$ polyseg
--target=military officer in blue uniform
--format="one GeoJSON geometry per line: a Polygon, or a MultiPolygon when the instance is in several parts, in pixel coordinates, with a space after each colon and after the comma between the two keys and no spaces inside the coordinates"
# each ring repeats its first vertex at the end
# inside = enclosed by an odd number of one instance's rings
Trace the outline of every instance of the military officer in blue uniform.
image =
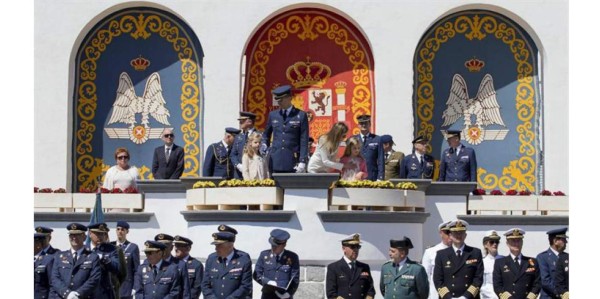
{"type": "Polygon", "coordinates": [[[120,265],[118,252],[118,248],[108,242],[108,235],[109,229],[106,223],[100,222],[102,223],[95,223],[88,226],[88,230],[90,231],[90,238],[92,247],[91,251],[97,254],[100,260],[101,276],[99,287],[95,290],[94,298],[101,298],[112,299],[117,297],[118,290],[115,286],[112,280],[120,274],[120,265]]]}
{"type": "MultiPolygon", "coordinates": [[[[220,232],[229,232],[237,236],[238,232],[236,229],[230,226],[223,224],[222,224],[217,227],[217,231],[220,232]]],[[[249,254],[246,252],[238,249],[234,247],[234,248],[239,255],[245,255],[249,257],[249,254]]]]}
{"type": "Polygon", "coordinates": [[[290,173],[294,172],[301,173],[305,172],[308,161],[308,149],[309,127],[307,114],[303,111],[297,108],[292,105],[292,91],[290,85],[283,85],[273,90],[272,92],[274,99],[278,104],[280,109],[272,111],[269,114],[262,140],[261,149],[263,156],[269,156],[269,169],[270,173],[290,173]],[[267,149],[270,145],[270,148],[267,154],[267,149]]]}
{"type": "Polygon", "coordinates": [[[53,231],[53,229],[48,227],[40,226],[39,226],[35,228],[35,232],[43,234],[47,237],[43,240],[43,251],[47,254],[52,254],[62,251],[59,249],[55,248],[51,246],[50,242],[52,237],[51,235],[53,231]]]}
{"type": "Polygon", "coordinates": [[[460,137],[461,131],[453,130],[448,130],[446,136],[449,147],[443,151],[440,161],[440,168],[439,181],[470,182],[477,182],[477,162],[474,149],[463,145],[460,141],[460,137]]]}
{"type": "Polygon", "coordinates": [[[268,299],[292,298],[299,285],[299,273],[300,267],[298,255],[291,251],[285,249],[290,235],[287,231],[279,229],[275,229],[271,231],[269,241],[272,248],[261,252],[255,266],[253,277],[257,282],[263,286],[261,299],[268,299]]]}
{"type": "Polygon", "coordinates": [[[464,299],[480,298],[479,291],[483,282],[484,267],[483,263],[481,250],[465,244],[466,232],[468,224],[465,220],[454,220],[448,225],[450,232],[450,237],[452,244],[448,248],[438,251],[436,255],[433,277],[434,284],[441,299],[459,298],[464,299]]]}
{"type": "Polygon", "coordinates": [[[226,179],[232,179],[234,176],[234,167],[230,159],[230,155],[232,150],[235,138],[241,131],[238,129],[229,127],[225,129],[225,134],[223,140],[212,144],[207,148],[203,168],[203,176],[208,177],[220,177],[226,179]]]}
{"type": "Polygon", "coordinates": [[[244,298],[251,296],[252,292],[252,261],[248,255],[240,255],[237,249],[234,249],[235,235],[230,232],[218,232],[212,234],[213,240],[212,245],[215,245],[215,251],[209,255],[206,261],[204,275],[202,282],[202,292],[205,299],[244,298]]]}
{"type": "Polygon", "coordinates": [[[390,247],[389,252],[390,260],[383,264],[381,272],[380,283],[380,289],[385,299],[424,299],[428,298],[429,290],[428,276],[424,267],[408,258],[409,249],[413,249],[413,245],[409,237],[405,237],[401,240],[390,240],[390,247]]]}
{"type": "Polygon", "coordinates": [[[54,261],[54,254],[49,254],[44,251],[44,243],[47,236],[45,233],[34,233],[34,299],[49,298],[49,295],[51,287],[51,281],[52,269],[54,261]]]}
{"type": "Polygon", "coordinates": [[[377,135],[370,132],[371,120],[371,115],[361,115],[356,118],[360,129],[360,133],[353,136],[359,140],[361,145],[361,153],[366,162],[368,176],[367,179],[373,181],[385,179],[385,159],[384,155],[383,144],[380,140],[380,136],[377,135]]]}
{"type": "Polygon", "coordinates": [[[181,261],[186,264],[188,270],[187,273],[187,279],[189,280],[190,294],[191,298],[199,298],[201,294],[201,284],[204,270],[204,266],[201,261],[193,257],[191,257],[189,253],[191,250],[193,242],[188,238],[182,236],[176,235],[173,242],[175,247],[175,257],[181,261]]]}
{"type": "Polygon", "coordinates": [[[185,299],[190,298],[190,286],[188,276],[188,271],[187,264],[183,261],[176,257],[172,255],[174,237],[170,235],[162,233],[160,233],[155,236],[154,240],[162,243],[166,245],[165,253],[163,257],[164,260],[170,263],[176,264],[180,275],[179,284],[180,282],[180,293],[179,298],[183,298],[185,299]]]}
{"type": "Polygon", "coordinates": [[[372,299],[376,294],[370,268],[368,264],[357,261],[359,251],[361,247],[360,234],[355,233],[342,240],[342,248],[344,255],[341,259],[327,266],[326,289],[326,295],[328,299],[347,299],[351,298],[372,299]]]}
{"type": "Polygon", "coordinates": [[[242,173],[243,169],[242,164],[242,159],[244,151],[245,146],[248,138],[252,133],[263,134],[254,127],[256,118],[256,114],[249,112],[241,111],[238,119],[240,126],[241,132],[235,138],[232,151],[230,157],[232,163],[235,167],[234,178],[243,179],[242,173]]]}
{"type": "Polygon", "coordinates": [[[565,227],[547,231],[550,248],[545,251],[538,254],[536,258],[539,264],[542,288],[540,295],[540,299],[550,299],[559,298],[555,291],[556,262],[557,262],[559,255],[565,251],[567,243],[567,237],[566,233],[569,228],[565,227]]]}
{"type": "Polygon", "coordinates": [[[163,255],[170,255],[165,244],[157,241],[148,240],[145,243],[144,251],[146,255],[146,259],[144,263],[140,265],[135,277],[135,283],[134,283],[136,290],[135,299],[175,299],[180,298],[180,281],[181,277],[176,264],[163,259],[163,255]]]}
{"type": "Polygon", "coordinates": [[[52,283],[51,298],[81,299],[88,298],[95,298],[95,290],[99,287],[101,276],[101,271],[100,260],[98,256],[83,245],[86,238],[87,227],[79,223],[72,223],[66,226],[69,234],[70,249],[55,254],[52,270],[52,283]]]}
{"type": "Polygon", "coordinates": [[[526,232],[519,228],[513,228],[504,233],[510,254],[495,261],[494,266],[493,278],[494,292],[498,295],[500,299],[506,299],[510,298],[517,299],[536,299],[541,289],[539,267],[535,259],[531,257],[524,256],[521,251],[523,246],[523,239],[526,232]]]}
{"type": "Polygon", "coordinates": [[[134,278],[140,264],[140,253],[138,245],[127,240],[127,234],[129,233],[130,225],[125,221],[117,221],[116,226],[117,241],[112,242],[110,243],[120,248],[123,252],[125,261],[125,265],[127,273],[123,282],[120,286],[120,298],[125,299],[132,298],[133,294],[133,286],[134,278]]]}
{"type": "Polygon", "coordinates": [[[400,178],[417,179],[432,179],[434,174],[435,160],[432,156],[426,153],[426,151],[428,140],[425,136],[421,135],[412,140],[413,148],[413,152],[402,160],[400,168],[400,178]]]}
{"type": "Polygon", "coordinates": [[[562,299],[569,299],[569,253],[563,252],[559,257],[557,261],[556,267],[555,286],[555,293],[562,299]]]}

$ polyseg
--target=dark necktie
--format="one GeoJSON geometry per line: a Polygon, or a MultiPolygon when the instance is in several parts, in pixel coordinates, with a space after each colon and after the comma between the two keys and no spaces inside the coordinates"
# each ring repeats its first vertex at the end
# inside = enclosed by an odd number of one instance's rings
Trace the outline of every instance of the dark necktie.
{"type": "Polygon", "coordinates": [[[420,157],[420,165],[423,166],[423,161],[424,159],[422,154],[420,157]]]}
{"type": "Polygon", "coordinates": [[[157,266],[155,264],[153,267],[152,265],[153,273],[153,274],[155,278],[158,274],[157,266]]]}
{"type": "Polygon", "coordinates": [[[461,250],[457,250],[456,253],[458,258],[460,259],[461,257],[461,250]]]}
{"type": "Polygon", "coordinates": [[[165,152],[166,160],[168,161],[170,156],[171,148],[166,148],[166,154],[165,152]]]}
{"type": "Polygon", "coordinates": [[[286,120],[287,116],[287,109],[285,110],[283,110],[282,116],[283,114],[283,119],[286,120]]]}
{"type": "Polygon", "coordinates": [[[389,152],[387,153],[385,153],[385,160],[387,160],[389,156],[389,152]]]}
{"type": "Polygon", "coordinates": [[[76,250],[73,254],[73,263],[75,264],[77,260],[77,252],[76,250]]]}
{"type": "Polygon", "coordinates": [[[366,144],[367,140],[367,135],[364,135],[363,138],[363,148],[366,144]]]}
{"type": "Polygon", "coordinates": [[[356,271],[356,268],[355,261],[351,261],[350,264],[353,275],[356,271]]]}
{"type": "Polygon", "coordinates": [[[518,258],[519,257],[515,257],[514,261],[517,266],[520,266],[520,262],[518,258]]]}
{"type": "Polygon", "coordinates": [[[221,263],[222,263],[222,267],[225,268],[226,266],[226,264],[227,258],[225,257],[221,258],[219,258],[221,263]]]}

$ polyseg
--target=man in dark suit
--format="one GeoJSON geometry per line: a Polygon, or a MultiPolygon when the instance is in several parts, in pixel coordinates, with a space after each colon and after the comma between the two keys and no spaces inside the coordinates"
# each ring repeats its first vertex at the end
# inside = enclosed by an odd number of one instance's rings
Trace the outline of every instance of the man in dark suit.
{"type": "Polygon", "coordinates": [[[424,299],[428,298],[429,290],[428,276],[424,267],[408,258],[409,249],[413,248],[412,242],[407,236],[400,240],[390,240],[390,244],[389,255],[391,259],[382,265],[380,281],[380,289],[384,298],[389,299],[397,298],[400,299],[424,299]]]}
{"type": "Polygon", "coordinates": [[[291,251],[285,249],[287,241],[290,237],[289,232],[279,229],[273,229],[270,234],[269,242],[272,248],[261,252],[255,266],[253,277],[257,282],[263,286],[261,299],[268,299],[292,298],[299,285],[300,267],[298,255],[291,251]]]}
{"type": "Polygon", "coordinates": [[[153,157],[152,170],[153,177],[156,179],[179,179],[183,173],[184,167],[184,149],[174,143],[175,136],[172,129],[168,128],[163,131],[162,139],[164,142],[164,146],[160,146],[155,149],[153,157]]]}
{"type": "Polygon", "coordinates": [[[163,259],[163,255],[170,255],[166,250],[166,245],[160,242],[149,240],[145,242],[145,247],[144,251],[147,259],[141,264],[136,272],[135,283],[136,292],[135,299],[150,299],[159,298],[178,299],[180,295],[181,277],[176,264],[163,259]]]}
{"type": "Polygon", "coordinates": [[[47,235],[43,233],[34,233],[34,298],[36,299],[49,298],[49,295],[51,287],[51,278],[54,260],[54,254],[45,253],[43,245],[47,235]]]}
{"type": "Polygon", "coordinates": [[[203,276],[204,267],[201,261],[189,255],[193,242],[189,239],[185,237],[176,235],[173,242],[175,246],[175,257],[186,264],[188,269],[187,274],[187,278],[189,280],[190,294],[191,298],[199,298],[201,293],[201,284],[203,276]]]}
{"type": "Polygon", "coordinates": [[[436,255],[433,279],[435,287],[441,299],[447,299],[458,298],[465,299],[480,298],[479,293],[483,280],[484,269],[481,250],[465,244],[466,232],[468,224],[465,220],[454,220],[448,226],[450,230],[450,237],[452,244],[448,248],[438,251],[436,255]]]}
{"type": "Polygon", "coordinates": [[[308,162],[308,149],[309,127],[307,114],[292,105],[292,93],[290,85],[283,85],[273,90],[272,93],[275,100],[279,105],[280,109],[272,111],[269,114],[261,145],[261,153],[266,157],[268,147],[269,163],[269,169],[270,173],[290,173],[294,172],[301,173],[306,172],[306,165],[308,162]]]}
{"type": "Polygon", "coordinates": [[[327,266],[326,289],[326,295],[328,299],[345,298],[351,298],[372,299],[375,295],[374,283],[371,274],[369,265],[356,260],[361,247],[360,234],[356,233],[342,240],[342,248],[344,255],[340,260],[330,264],[327,266]]]}
{"type": "Polygon", "coordinates": [[[382,142],[380,140],[380,136],[374,134],[370,132],[371,120],[371,115],[361,115],[357,117],[360,133],[353,136],[357,138],[361,143],[361,153],[366,162],[368,176],[367,179],[373,181],[385,179],[385,160],[383,146],[382,142]]]}
{"type": "Polygon", "coordinates": [[[262,134],[262,132],[258,131],[254,126],[255,124],[256,114],[249,112],[241,111],[238,120],[240,125],[241,133],[237,135],[234,141],[233,148],[230,157],[230,159],[235,168],[234,178],[243,179],[242,173],[243,169],[242,164],[242,159],[244,151],[245,146],[249,136],[253,133],[262,134]]]}
{"type": "Polygon", "coordinates": [[[251,297],[252,291],[252,261],[248,255],[240,255],[238,251],[234,249],[235,235],[228,231],[213,233],[213,242],[210,244],[215,245],[215,251],[208,256],[202,282],[202,292],[205,299],[245,298],[251,297]]]}
{"type": "Polygon", "coordinates": [[[563,253],[566,248],[566,244],[568,243],[566,233],[569,228],[565,227],[564,228],[554,229],[547,232],[550,247],[545,251],[538,254],[536,258],[539,265],[541,278],[542,290],[540,294],[540,299],[553,299],[558,298],[555,290],[556,265],[559,255],[563,253]]]}
{"type": "Polygon", "coordinates": [[[474,149],[463,145],[460,141],[460,137],[461,131],[452,130],[448,130],[446,136],[449,147],[443,151],[440,161],[440,168],[439,181],[477,182],[477,162],[474,149]]]}
{"type": "Polygon", "coordinates": [[[494,267],[493,278],[494,292],[501,298],[526,299],[536,299],[541,289],[539,268],[537,263],[534,258],[522,255],[523,240],[525,232],[519,228],[513,228],[504,233],[510,254],[502,258],[495,260],[494,267]]]}
{"type": "Polygon", "coordinates": [[[122,249],[124,255],[127,274],[124,280],[120,286],[120,298],[123,299],[132,298],[133,294],[133,285],[136,272],[138,270],[140,263],[140,253],[138,245],[127,240],[127,234],[129,233],[130,225],[125,221],[117,221],[116,228],[117,240],[110,243],[122,249]]]}
{"type": "Polygon", "coordinates": [[[71,299],[80,298],[96,298],[94,294],[100,283],[101,275],[101,269],[99,256],[84,246],[84,242],[86,238],[85,232],[89,229],[84,225],[79,223],[72,223],[67,226],[71,248],[55,254],[54,263],[52,269],[52,284],[51,297],[71,299]]]}
{"type": "Polygon", "coordinates": [[[229,127],[225,129],[225,134],[223,140],[212,144],[207,148],[203,166],[203,177],[220,177],[226,179],[232,179],[234,176],[234,167],[230,159],[230,156],[235,138],[241,131],[238,129],[229,127]]]}
{"type": "Polygon", "coordinates": [[[435,162],[434,157],[426,153],[426,149],[428,140],[425,136],[421,135],[412,140],[413,148],[413,152],[402,160],[400,168],[400,178],[417,179],[431,179],[433,178],[435,162]]]}

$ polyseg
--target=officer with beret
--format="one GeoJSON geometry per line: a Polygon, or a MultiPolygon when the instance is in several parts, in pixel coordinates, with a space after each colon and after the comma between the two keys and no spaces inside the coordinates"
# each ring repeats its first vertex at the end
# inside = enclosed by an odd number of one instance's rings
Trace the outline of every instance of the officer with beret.
{"type": "Polygon", "coordinates": [[[175,299],[180,298],[180,282],[181,276],[176,264],[163,259],[163,255],[170,255],[165,244],[157,241],[148,240],[145,243],[144,251],[147,259],[140,265],[135,277],[135,286],[136,290],[135,299],[160,299],[164,298],[175,299]]]}
{"type": "Polygon", "coordinates": [[[451,245],[451,240],[449,234],[449,229],[448,224],[452,221],[448,221],[442,223],[438,225],[438,229],[441,242],[433,246],[428,248],[424,251],[422,260],[422,264],[428,276],[429,286],[429,299],[438,299],[439,297],[437,291],[433,282],[433,273],[435,265],[435,259],[438,251],[447,248],[451,245]]]}
{"type": "Polygon", "coordinates": [[[272,248],[261,252],[255,266],[253,276],[254,280],[263,286],[261,299],[292,298],[299,285],[299,273],[300,267],[298,254],[285,249],[288,240],[291,236],[287,231],[279,229],[275,229],[271,231],[269,241],[272,248]]]}
{"type": "Polygon", "coordinates": [[[483,276],[484,270],[481,250],[465,244],[466,232],[468,224],[465,220],[454,220],[448,225],[450,232],[451,246],[437,252],[433,277],[435,287],[441,299],[445,299],[456,298],[465,299],[479,298],[479,291],[483,281],[483,276]]]}
{"type": "Polygon", "coordinates": [[[164,252],[163,259],[168,262],[176,265],[180,275],[179,281],[180,285],[179,290],[180,290],[180,294],[178,298],[190,298],[190,286],[188,276],[188,271],[187,264],[183,261],[176,257],[172,255],[174,237],[170,235],[162,233],[160,233],[155,236],[154,240],[158,242],[163,243],[166,247],[164,252]]]}
{"type": "Polygon", "coordinates": [[[79,223],[72,223],[66,226],[69,234],[70,249],[55,254],[52,270],[52,284],[51,297],[56,298],[76,299],[91,298],[95,298],[95,289],[99,286],[102,273],[101,272],[100,260],[97,254],[86,248],[84,245],[86,238],[85,232],[89,229],[84,225],[79,223]]]}
{"type": "Polygon", "coordinates": [[[53,229],[48,227],[40,226],[39,226],[35,228],[35,232],[38,233],[43,234],[47,237],[43,240],[43,251],[47,254],[54,254],[61,251],[60,249],[55,248],[51,246],[50,242],[52,237],[51,235],[53,231],[53,229]]]}
{"type": "Polygon", "coordinates": [[[440,161],[440,166],[439,181],[477,182],[477,162],[474,149],[463,145],[460,141],[461,131],[453,130],[448,130],[446,136],[449,147],[443,151],[440,161]]]}
{"type": "Polygon", "coordinates": [[[373,181],[385,179],[385,166],[383,145],[379,136],[370,132],[371,120],[371,115],[361,115],[356,118],[360,129],[360,133],[353,136],[359,140],[361,145],[361,153],[366,162],[368,175],[367,179],[373,181]]]}
{"type": "Polygon", "coordinates": [[[400,165],[403,160],[405,156],[403,152],[393,150],[393,146],[395,144],[391,135],[382,135],[380,139],[383,147],[384,155],[384,179],[387,180],[394,178],[400,178],[400,165]]]}
{"type": "Polygon", "coordinates": [[[248,137],[253,133],[262,134],[262,132],[258,131],[255,127],[256,114],[249,112],[241,111],[238,119],[241,131],[235,138],[232,151],[230,157],[231,162],[235,167],[234,178],[243,179],[242,172],[243,172],[242,161],[244,150],[248,137]]]}
{"type": "Polygon", "coordinates": [[[539,264],[542,288],[540,295],[540,299],[550,299],[559,298],[555,291],[556,263],[560,254],[564,252],[568,242],[566,233],[569,228],[565,227],[547,231],[550,248],[538,254],[536,258],[539,264]]]}
{"type": "Polygon", "coordinates": [[[539,268],[537,262],[534,258],[522,255],[523,239],[526,232],[519,228],[512,228],[504,233],[510,254],[505,257],[496,260],[494,265],[493,278],[494,291],[498,295],[500,299],[506,299],[510,298],[517,299],[536,299],[541,289],[539,268]]]}
{"type": "Polygon", "coordinates": [[[140,253],[138,245],[127,240],[127,234],[129,233],[130,225],[125,221],[117,221],[116,228],[117,241],[110,242],[114,245],[121,249],[124,255],[125,265],[127,273],[120,287],[120,298],[123,299],[132,298],[133,294],[134,294],[133,287],[134,278],[140,264],[140,253]]]}
{"type": "Polygon", "coordinates": [[[483,283],[480,292],[482,299],[498,299],[498,297],[494,291],[493,279],[494,265],[495,261],[504,257],[504,256],[498,254],[498,245],[501,238],[495,230],[491,230],[486,232],[483,238],[484,254],[485,254],[483,260],[484,266],[484,270],[483,283]]]}
{"type": "Polygon", "coordinates": [[[297,108],[292,105],[292,91],[290,85],[284,85],[276,88],[272,91],[273,97],[278,104],[280,109],[272,111],[269,114],[262,140],[261,151],[263,157],[267,157],[267,150],[270,145],[270,150],[268,150],[269,162],[269,173],[290,173],[294,172],[301,173],[306,172],[306,165],[308,162],[308,149],[309,127],[307,114],[303,111],[297,108]]]}
{"type": "Polygon", "coordinates": [[[252,261],[248,255],[242,255],[234,248],[235,234],[227,231],[212,233],[213,240],[212,245],[215,245],[215,251],[208,256],[205,267],[204,276],[202,282],[202,292],[205,299],[244,298],[251,297],[252,291],[252,261]]]}
{"type": "Polygon", "coordinates": [[[419,299],[424,299],[428,297],[429,293],[429,287],[427,274],[424,267],[413,261],[408,258],[409,249],[413,248],[412,242],[407,236],[400,240],[390,240],[390,244],[389,255],[391,259],[382,265],[380,281],[380,289],[384,298],[419,299]]]}
{"type": "Polygon", "coordinates": [[[49,295],[51,287],[51,278],[54,260],[54,254],[47,253],[43,250],[45,241],[48,236],[44,233],[34,233],[34,299],[49,298],[49,295]]]}
{"type": "Polygon", "coordinates": [[[569,299],[569,253],[563,252],[559,257],[557,261],[556,267],[555,286],[555,293],[562,299],[569,299]]]}
{"type": "Polygon", "coordinates": [[[201,293],[201,284],[203,276],[204,267],[201,261],[193,257],[191,257],[189,253],[191,249],[193,242],[189,239],[185,237],[176,235],[173,242],[175,247],[175,257],[187,265],[187,279],[189,280],[190,294],[191,298],[199,298],[201,293]]]}
{"type": "Polygon", "coordinates": [[[212,144],[207,148],[203,166],[203,176],[208,177],[220,177],[226,179],[232,179],[234,176],[234,167],[230,160],[230,156],[233,146],[235,138],[241,131],[238,129],[230,127],[226,128],[223,140],[212,144]]]}
{"type": "Polygon", "coordinates": [[[326,289],[326,294],[327,298],[332,299],[353,298],[370,299],[374,298],[375,294],[374,284],[369,265],[368,264],[357,261],[359,251],[361,247],[360,234],[356,233],[341,240],[343,253],[343,258],[327,266],[326,289]]]}
{"type": "MultiPolygon", "coordinates": [[[[87,229],[90,231],[90,238],[92,247],[91,251],[95,253],[99,256],[100,261],[101,275],[100,284],[98,288],[96,288],[94,296],[96,298],[105,298],[109,299],[116,298],[119,291],[118,286],[118,276],[121,275],[121,265],[119,259],[119,249],[114,245],[109,243],[108,238],[109,229],[105,222],[90,224],[87,229]]],[[[123,279],[126,275],[125,265],[123,265],[123,279]]]]}
{"type": "Polygon", "coordinates": [[[413,148],[412,153],[404,158],[401,163],[400,170],[400,178],[417,179],[431,179],[433,178],[435,162],[434,157],[426,153],[428,140],[425,136],[421,135],[412,140],[413,148]]]}

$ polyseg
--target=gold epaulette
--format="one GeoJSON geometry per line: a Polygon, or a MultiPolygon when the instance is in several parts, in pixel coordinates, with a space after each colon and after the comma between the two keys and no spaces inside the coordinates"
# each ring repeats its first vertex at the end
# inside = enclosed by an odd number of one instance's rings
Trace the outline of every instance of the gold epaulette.
{"type": "Polygon", "coordinates": [[[467,289],[467,292],[471,293],[473,297],[477,297],[477,295],[479,292],[479,288],[472,285],[467,289]]]}
{"type": "Polygon", "coordinates": [[[368,295],[364,298],[367,299],[372,299],[375,297],[373,297],[369,295],[368,295]]]}
{"type": "Polygon", "coordinates": [[[339,297],[336,297],[336,299],[345,299],[341,296],[337,296],[339,297]]]}
{"type": "Polygon", "coordinates": [[[446,287],[442,287],[444,288],[438,288],[437,290],[441,298],[442,298],[447,294],[449,293],[449,289],[446,287]]]}
{"type": "Polygon", "coordinates": [[[569,293],[568,291],[562,294],[561,295],[561,299],[569,299],[569,293]]]}
{"type": "Polygon", "coordinates": [[[526,298],[529,299],[535,299],[539,296],[538,295],[531,292],[529,292],[526,298]]]}
{"type": "Polygon", "coordinates": [[[511,297],[512,296],[509,292],[505,291],[506,292],[501,293],[499,297],[501,299],[507,299],[511,297]]]}

